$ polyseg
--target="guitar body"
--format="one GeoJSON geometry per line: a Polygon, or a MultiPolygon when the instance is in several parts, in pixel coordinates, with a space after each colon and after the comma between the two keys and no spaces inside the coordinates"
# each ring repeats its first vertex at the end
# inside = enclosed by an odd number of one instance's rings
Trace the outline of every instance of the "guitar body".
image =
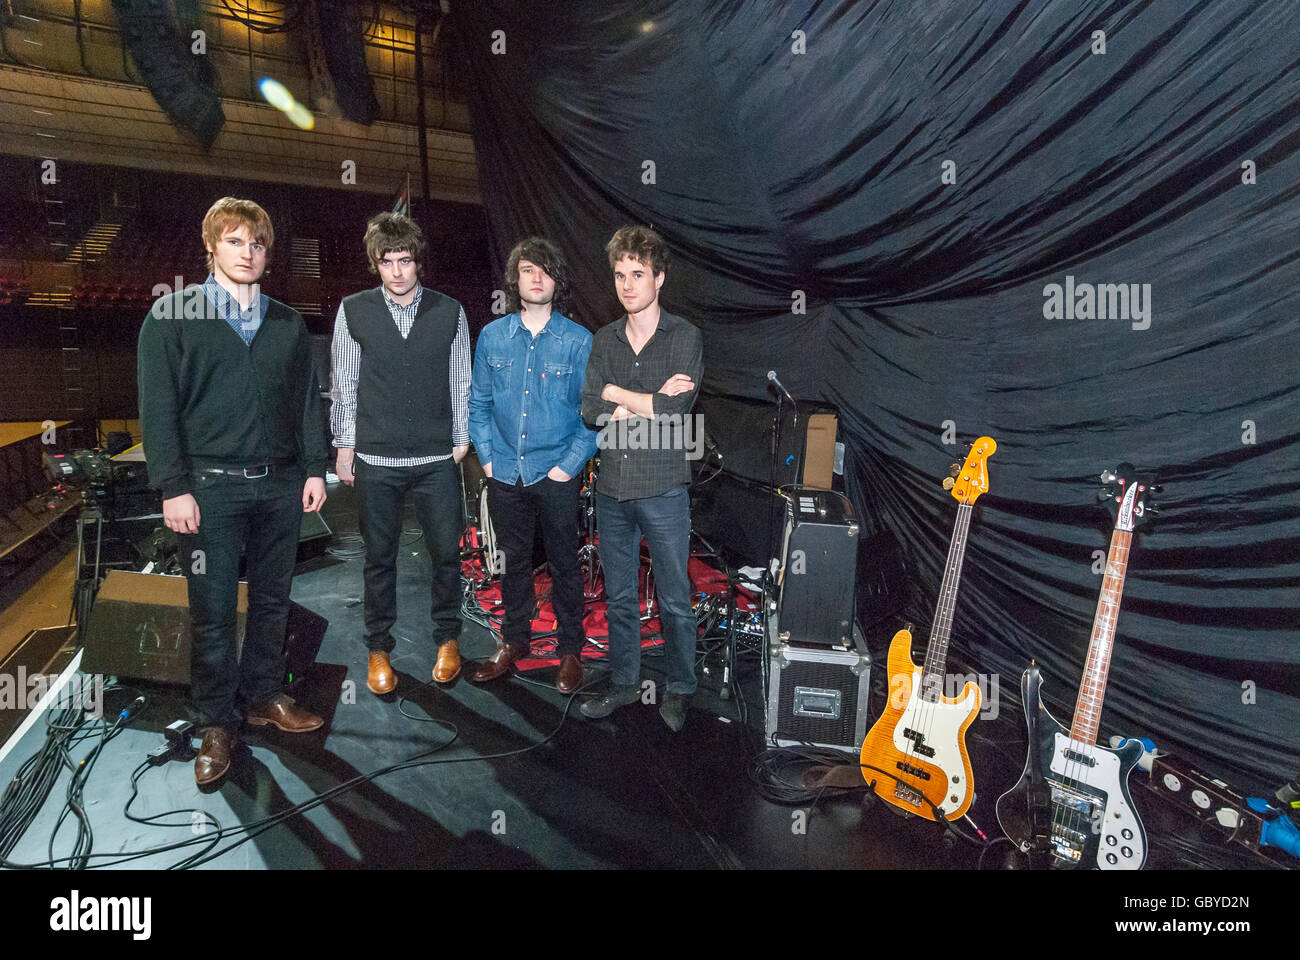
{"type": "Polygon", "coordinates": [[[904,628],[892,638],[887,660],[890,689],[886,707],[865,738],[861,752],[862,774],[878,796],[906,812],[934,821],[936,807],[944,819],[957,819],[966,813],[974,799],[970,760],[963,737],[980,710],[981,698],[977,684],[968,681],[959,697],[947,698],[938,690],[933,700],[921,697],[922,669],[914,663],[911,653],[912,634],[904,628]]]}
{"type": "Polygon", "coordinates": [[[1042,704],[1039,671],[1033,666],[1022,675],[1021,688],[1029,737],[1028,755],[1025,770],[1017,785],[997,799],[996,814],[1004,833],[1032,860],[1065,869],[1077,867],[1108,870],[1141,869],[1147,857],[1147,837],[1129,794],[1128,777],[1144,751],[1140,742],[1129,739],[1118,751],[1093,744],[1082,745],[1071,741],[1070,730],[1055,720],[1042,704]]]}

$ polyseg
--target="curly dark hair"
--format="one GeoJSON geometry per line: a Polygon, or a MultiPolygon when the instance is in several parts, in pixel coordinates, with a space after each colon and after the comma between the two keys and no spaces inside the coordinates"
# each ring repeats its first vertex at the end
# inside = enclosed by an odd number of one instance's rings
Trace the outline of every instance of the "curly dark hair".
{"type": "Polygon", "coordinates": [[[377,274],[377,262],[387,254],[407,252],[416,263],[418,277],[423,277],[425,242],[421,228],[407,216],[391,212],[385,212],[375,216],[368,222],[363,241],[366,250],[369,270],[373,274],[377,274]]]}
{"type": "Polygon", "coordinates": [[[631,225],[618,228],[606,246],[611,268],[625,255],[648,266],[654,276],[666,272],[669,261],[669,252],[666,244],[658,234],[648,227],[631,225]]]}
{"type": "Polygon", "coordinates": [[[517,243],[511,251],[506,262],[504,278],[507,307],[512,312],[520,312],[522,305],[519,290],[519,264],[521,260],[526,260],[542,268],[555,282],[555,290],[552,304],[553,310],[567,315],[572,282],[568,265],[558,248],[546,238],[534,236],[517,243]]]}

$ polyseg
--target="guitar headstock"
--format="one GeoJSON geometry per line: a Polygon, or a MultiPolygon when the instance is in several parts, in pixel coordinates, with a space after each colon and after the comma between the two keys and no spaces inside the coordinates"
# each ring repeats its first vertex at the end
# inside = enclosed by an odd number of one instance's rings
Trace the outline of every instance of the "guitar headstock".
{"type": "Polygon", "coordinates": [[[1152,498],[1152,494],[1160,492],[1161,486],[1137,479],[1135,467],[1128,463],[1121,463],[1113,470],[1104,471],[1100,476],[1103,486],[1098,496],[1113,511],[1115,518],[1115,528],[1119,530],[1132,531],[1136,525],[1158,512],[1158,507],[1152,498]]]}
{"type": "Polygon", "coordinates": [[[974,442],[964,464],[953,464],[951,476],[944,481],[945,488],[950,490],[953,497],[963,504],[972,505],[979,496],[988,491],[989,487],[987,460],[997,450],[997,444],[991,437],[983,436],[974,442]]]}

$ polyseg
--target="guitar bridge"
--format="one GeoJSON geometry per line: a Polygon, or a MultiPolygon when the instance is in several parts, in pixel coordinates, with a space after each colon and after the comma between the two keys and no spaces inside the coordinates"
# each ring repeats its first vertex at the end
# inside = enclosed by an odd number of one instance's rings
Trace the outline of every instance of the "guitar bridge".
{"type": "Polygon", "coordinates": [[[922,794],[901,782],[895,781],[894,797],[919,808],[921,808],[924,802],[924,797],[922,794]]]}
{"type": "Polygon", "coordinates": [[[1085,842],[1081,834],[1076,831],[1053,831],[1051,846],[1053,856],[1062,861],[1068,866],[1073,866],[1081,861],[1085,842]]]}
{"type": "MultiPolygon", "coordinates": [[[[1051,785],[1052,804],[1066,815],[1069,821],[1090,825],[1098,821],[1104,814],[1104,808],[1094,797],[1053,781],[1051,785]]],[[[1088,834],[1061,823],[1054,822],[1051,837],[1052,854],[1066,866],[1074,866],[1080,862],[1089,840],[1088,834]]]]}

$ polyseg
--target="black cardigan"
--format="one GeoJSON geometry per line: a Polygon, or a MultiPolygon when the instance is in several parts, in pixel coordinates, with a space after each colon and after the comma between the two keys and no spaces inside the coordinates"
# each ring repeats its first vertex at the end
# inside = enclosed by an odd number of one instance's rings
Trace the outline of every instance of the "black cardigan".
{"type": "Polygon", "coordinates": [[[324,412],[312,363],[310,339],[300,314],[270,297],[267,311],[250,346],[216,312],[201,286],[192,286],[156,301],[145,320],[138,341],[139,405],[146,461],[151,484],[167,499],[192,491],[191,470],[203,467],[252,467],[263,463],[298,464],[309,477],[323,477],[326,461],[324,412]]]}

